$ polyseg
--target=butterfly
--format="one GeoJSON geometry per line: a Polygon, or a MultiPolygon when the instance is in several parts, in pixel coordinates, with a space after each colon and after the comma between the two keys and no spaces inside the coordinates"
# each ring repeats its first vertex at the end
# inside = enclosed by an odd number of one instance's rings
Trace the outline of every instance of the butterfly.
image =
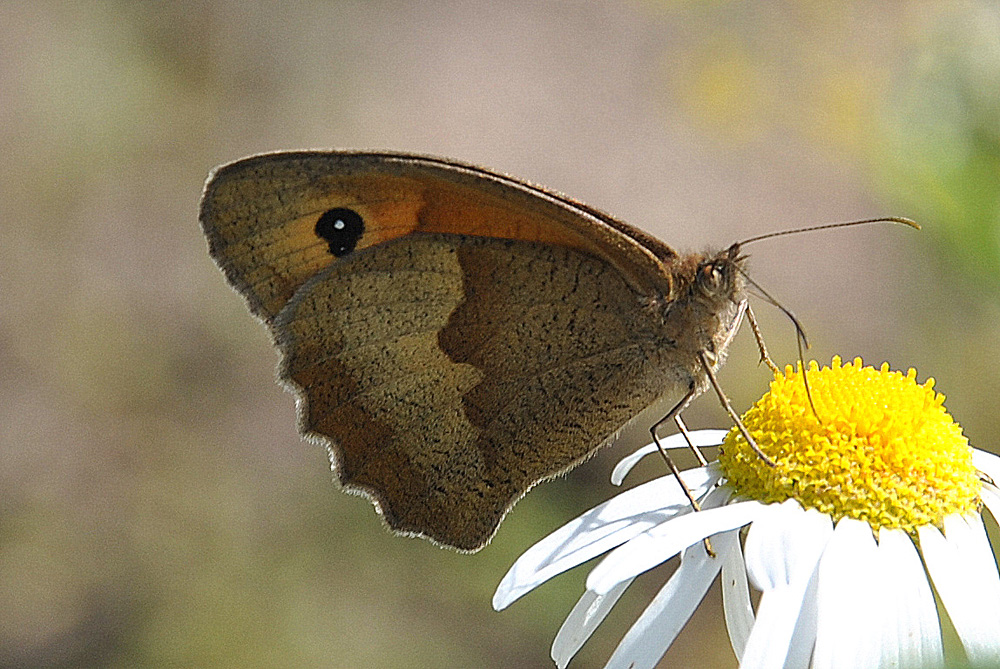
{"type": "Polygon", "coordinates": [[[200,206],[200,220],[212,257],[252,312],[268,329],[281,356],[279,379],[296,394],[300,433],[325,446],[343,489],[368,496],[393,532],[420,536],[463,551],[476,551],[488,543],[511,506],[538,482],[559,475],[590,457],[645,408],[666,397],[678,411],[707,387],[746,311],[744,258],[738,243],[713,253],[679,253],[650,235],[568,197],[513,178],[450,160],[409,154],[343,151],[263,153],[218,167],[209,176],[200,206]]]}

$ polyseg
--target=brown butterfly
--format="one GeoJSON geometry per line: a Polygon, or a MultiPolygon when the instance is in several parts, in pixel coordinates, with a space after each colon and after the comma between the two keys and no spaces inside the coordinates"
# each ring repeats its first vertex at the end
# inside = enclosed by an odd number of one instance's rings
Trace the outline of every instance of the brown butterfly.
{"type": "Polygon", "coordinates": [[[274,153],[250,157],[216,168],[208,178],[199,215],[212,257],[270,331],[281,354],[280,378],[296,393],[301,434],[326,446],[339,480],[348,491],[368,495],[391,529],[470,552],[485,546],[512,505],[535,484],[573,468],[611,440],[636,414],[664,396],[676,400],[675,413],[709,385],[707,372],[719,366],[745,311],[743,263],[738,243],[716,254],[680,254],[648,234],[562,195],[470,165],[417,155],[337,151],[274,153]]]}

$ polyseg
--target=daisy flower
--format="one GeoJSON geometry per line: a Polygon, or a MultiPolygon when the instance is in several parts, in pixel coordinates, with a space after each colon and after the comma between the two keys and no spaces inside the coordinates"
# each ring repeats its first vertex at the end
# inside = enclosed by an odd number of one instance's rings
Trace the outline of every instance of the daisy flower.
{"type": "MultiPolygon", "coordinates": [[[[971,447],[933,389],[933,378],[919,386],[914,369],[904,374],[834,359],[830,368],[811,363],[808,379],[815,412],[810,405],[799,370],[788,367],[742,419],[755,441],[776,466],[770,467],[753,452],[738,431],[705,430],[692,433],[697,446],[721,445],[718,461],[681,473],[703,509],[695,513],[673,477],[662,477],[629,490],[577,518],[528,550],[516,561],[498,587],[492,603],[498,611],[551,577],[607,552],[586,579],[586,590],[555,637],[551,655],[558,667],[565,667],[636,576],[679,554],[681,564],[621,641],[606,667],[652,668],[662,657],[721,571],[724,612],[731,643],[742,667],[933,667],[957,660],[945,654],[939,610],[946,614],[970,666],[1000,666],[1000,577],[982,517],[984,507],[1000,518],[1000,457],[971,447]],[[761,593],[756,611],[751,602],[750,585],[761,593]]],[[[621,461],[611,477],[617,485],[638,460],[657,449],[652,444],[621,461]]],[[[687,446],[677,434],[665,446],[687,446]]]]}

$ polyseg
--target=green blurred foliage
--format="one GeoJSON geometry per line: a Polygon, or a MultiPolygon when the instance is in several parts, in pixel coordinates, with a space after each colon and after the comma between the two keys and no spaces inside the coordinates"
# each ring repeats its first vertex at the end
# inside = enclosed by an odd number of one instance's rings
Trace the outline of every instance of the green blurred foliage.
{"type": "Polygon", "coordinates": [[[1000,295],[1000,104],[1000,14],[995,7],[958,4],[927,17],[922,32],[911,48],[913,55],[892,88],[878,117],[879,142],[871,147],[871,167],[887,197],[924,222],[951,271],[971,294],[995,301],[1000,295]]]}
{"type": "MultiPolygon", "coordinates": [[[[0,666],[393,666],[551,666],[546,648],[583,586],[581,570],[545,586],[501,614],[490,610],[491,591],[516,556],[544,534],[614,492],[606,479],[622,448],[607,451],[568,477],[539,487],[518,505],[489,549],[470,557],[386,534],[367,501],[336,491],[323,452],[295,435],[292,400],[273,383],[274,356],[265,337],[207,257],[195,217],[200,189],[209,167],[254,151],[331,145],[424,151],[483,163],[564,189],[680,244],[727,243],[803,217],[813,222],[885,213],[913,216],[926,225],[919,238],[882,230],[854,247],[849,236],[800,243],[808,252],[754,248],[759,270],[815,328],[818,356],[863,354],[934,375],[976,445],[987,446],[1000,425],[998,320],[1000,27],[994,3],[937,1],[873,6],[860,2],[622,2],[518,3],[356,1],[253,4],[183,0],[143,3],[2,3],[0,56],[0,375],[0,666]],[[841,274],[833,281],[822,267],[826,256],[841,274]],[[833,306],[846,303],[857,311],[844,318],[833,306]]],[[[714,590],[664,662],[673,666],[734,666],[714,590]]],[[[641,578],[573,664],[599,667],[670,570],[641,578]]],[[[765,390],[750,341],[739,340],[723,377],[742,407],[765,390]]],[[[698,427],[723,424],[714,402],[702,400],[689,421],[698,427]]],[[[764,313],[766,332],[788,331],[780,317],[764,313]]],[[[778,361],[794,356],[789,338],[778,337],[778,361]]],[[[651,464],[636,479],[661,473],[651,464]]]]}

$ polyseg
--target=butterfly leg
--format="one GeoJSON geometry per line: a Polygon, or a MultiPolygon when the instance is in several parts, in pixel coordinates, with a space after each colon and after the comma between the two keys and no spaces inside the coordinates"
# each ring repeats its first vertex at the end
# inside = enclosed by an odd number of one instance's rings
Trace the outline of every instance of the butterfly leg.
{"type": "MultiPolygon", "coordinates": [[[[670,419],[674,420],[689,446],[703,466],[707,464],[705,458],[691,440],[685,424],[680,416],[682,411],[697,394],[693,386],[688,392],[666,415],[651,426],[650,431],[653,441],[667,466],[681,487],[693,510],[697,512],[701,510],[700,505],[680,475],[680,471],[659,440],[657,432],[659,427],[670,419]]],[[[710,557],[716,557],[715,553],[708,538],[703,540],[706,551],[710,557]]]]}
{"type": "Polygon", "coordinates": [[[752,309],[747,304],[746,311],[746,315],[758,346],[760,353],[760,361],[766,364],[774,374],[780,374],[780,370],[771,359],[766,348],[758,322],[752,309]]]}
{"type": "Polygon", "coordinates": [[[689,432],[679,412],[674,418],[674,421],[677,426],[680,433],[682,434],[690,449],[695,455],[701,466],[706,466],[708,463],[698,447],[694,445],[689,432]]]}
{"type": "Polygon", "coordinates": [[[740,432],[751,448],[765,464],[772,467],[777,466],[770,458],[763,453],[732,406],[720,385],[715,375],[706,351],[699,351],[698,355],[699,359],[708,378],[723,406],[740,432]]]}

